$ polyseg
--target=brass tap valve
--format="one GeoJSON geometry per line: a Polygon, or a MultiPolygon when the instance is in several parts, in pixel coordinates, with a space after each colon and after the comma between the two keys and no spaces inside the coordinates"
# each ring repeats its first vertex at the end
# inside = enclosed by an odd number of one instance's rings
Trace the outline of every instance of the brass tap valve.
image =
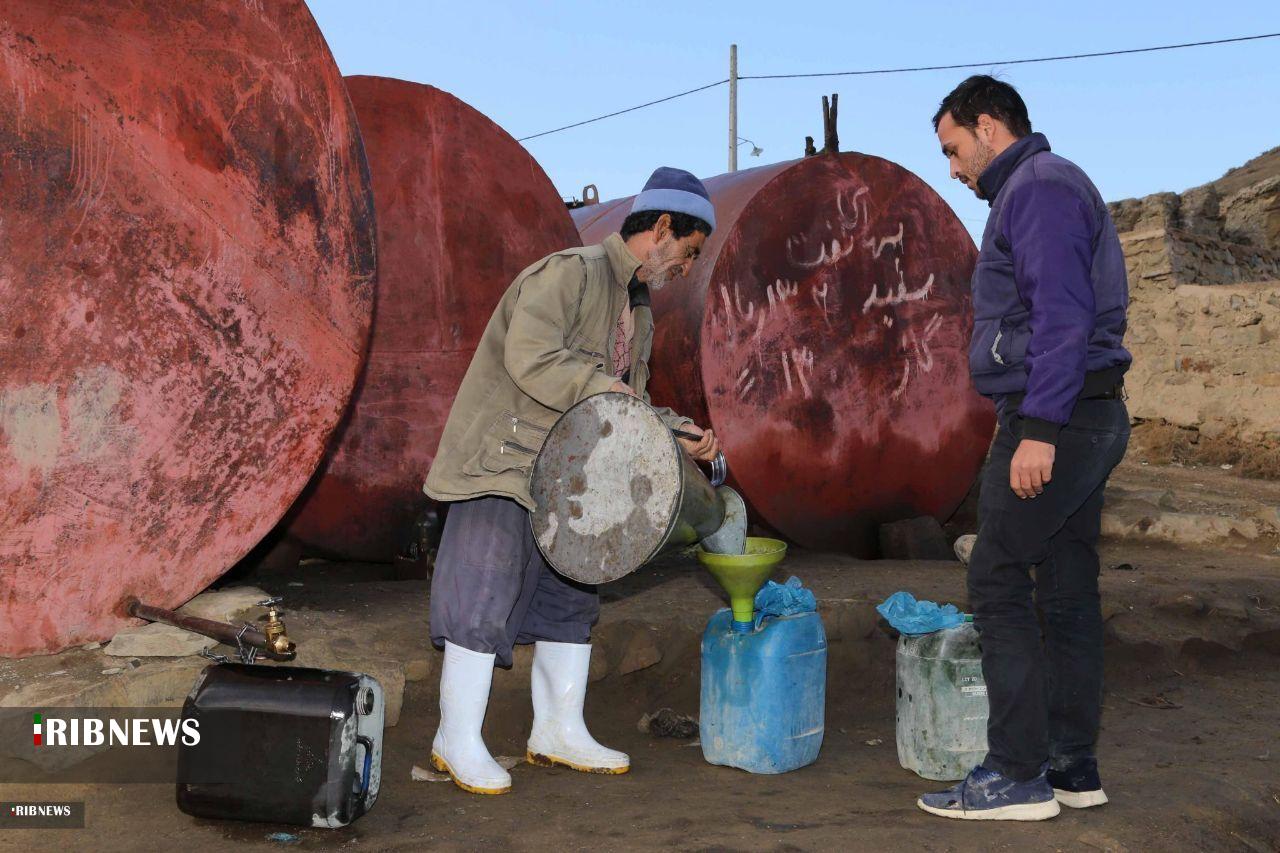
{"type": "Polygon", "coordinates": [[[283,611],[276,606],[283,600],[279,597],[272,597],[257,603],[260,606],[268,608],[267,621],[263,629],[263,633],[270,648],[281,655],[292,653],[296,648],[286,635],[286,629],[282,619],[283,611]]]}

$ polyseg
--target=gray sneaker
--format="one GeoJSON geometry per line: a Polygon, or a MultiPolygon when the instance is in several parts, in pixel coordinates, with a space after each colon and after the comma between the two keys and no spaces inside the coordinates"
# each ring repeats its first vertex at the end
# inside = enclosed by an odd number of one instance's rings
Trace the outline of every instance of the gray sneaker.
{"type": "Polygon", "coordinates": [[[968,820],[1002,820],[1035,821],[1048,819],[1060,814],[1060,806],[1044,772],[1027,782],[1019,782],[979,765],[960,783],[947,790],[923,795],[916,801],[920,808],[929,813],[949,818],[968,820]]]}

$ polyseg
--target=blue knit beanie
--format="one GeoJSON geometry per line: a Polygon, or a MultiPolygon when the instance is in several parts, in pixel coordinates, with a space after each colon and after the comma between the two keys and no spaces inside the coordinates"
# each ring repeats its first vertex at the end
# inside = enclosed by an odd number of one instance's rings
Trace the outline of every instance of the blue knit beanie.
{"type": "Polygon", "coordinates": [[[636,196],[630,213],[655,210],[659,211],[685,213],[703,220],[714,230],[715,226],[715,214],[708,192],[702,181],[689,172],[671,167],[658,167],[650,177],[640,194],[636,196]]]}

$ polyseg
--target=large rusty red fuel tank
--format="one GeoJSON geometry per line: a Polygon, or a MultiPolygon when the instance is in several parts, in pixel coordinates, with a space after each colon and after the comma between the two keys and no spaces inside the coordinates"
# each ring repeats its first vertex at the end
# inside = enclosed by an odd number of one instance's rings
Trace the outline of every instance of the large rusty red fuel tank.
{"type": "Polygon", "coordinates": [[[0,18],[0,655],[42,653],[105,637],[129,622],[118,606],[129,595],[169,609],[187,601],[246,553],[279,520],[312,474],[345,407],[362,361],[372,309],[375,244],[372,199],[362,145],[339,71],[303,0],[173,2],[169,0],[7,0],[0,18]]]}
{"type": "MultiPolygon", "coordinates": [[[[973,241],[946,203],[920,179],[891,161],[855,153],[812,157],[719,176],[705,182],[715,203],[718,225],[687,280],[675,280],[653,296],[656,331],[651,389],[655,402],[671,405],[721,435],[733,477],[757,518],[801,545],[868,555],[875,551],[875,525],[920,514],[946,518],[962,502],[980,467],[995,426],[992,407],[973,391],[967,369],[966,342],[972,314],[968,282],[977,256],[973,241]]],[[[631,207],[630,198],[574,210],[585,243],[593,243],[619,228],[631,207]]]]}
{"type": "Polygon", "coordinates": [[[360,124],[371,169],[378,222],[378,291],[369,356],[348,416],[324,465],[287,521],[290,536],[314,553],[356,560],[390,561],[412,536],[414,519],[428,503],[422,488],[454,398],[491,313],[512,280],[526,266],[554,251],[580,244],[577,229],[555,187],[530,154],[500,127],[453,95],[430,86],[388,78],[357,76],[346,81],[360,124]]]}

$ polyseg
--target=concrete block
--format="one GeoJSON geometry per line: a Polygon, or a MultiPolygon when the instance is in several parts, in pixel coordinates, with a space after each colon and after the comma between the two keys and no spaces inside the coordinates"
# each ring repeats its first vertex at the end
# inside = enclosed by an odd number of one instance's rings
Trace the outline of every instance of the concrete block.
{"type": "Polygon", "coordinates": [[[259,588],[250,586],[241,586],[200,593],[177,610],[181,614],[236,624],[254,620],[257,616],[265,614],[265,609],[257,606],[257,602],[267,599],[272,595],[259,588]]]}
{"type": "Polygon", "coordinates": [[[886,559],[915,560],[934,560],[953,561],[955,557],[948,544],[940,523],[934,518],[926,516],[879,525],[880,556],[886,559]]]}

